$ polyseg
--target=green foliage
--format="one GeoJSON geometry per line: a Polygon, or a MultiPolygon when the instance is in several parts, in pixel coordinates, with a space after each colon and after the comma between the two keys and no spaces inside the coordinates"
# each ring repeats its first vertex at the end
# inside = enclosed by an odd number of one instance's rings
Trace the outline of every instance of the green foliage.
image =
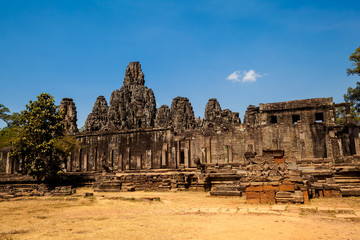
{"type": "Polygon", "coordinates": [[[19,135],[19,130],[20,130],[18,126],[15,126],[10,128],[8,127],[4,128],[0,130],[0,149],[4,148],[5,147],[10,147],[16,140],[19,135]]]}
{"type": "Polygon", "coordinates": [[[349,87],[346,94],[344,94],[344,98],[345,102],[349,102],[351,105],[352,106],[358,111],[360,110],[360,82],[357,82],[355,88],[349,87]]]}
{"type": "Polygon", "coordinates": [[[13,145],[13,148],[10,154],[11,157],[21,161],[21,165],[23,173],[28,174],[39,180],[50,180],[62,174],[62,170],[61,166],[64,160],[76,147],[75,140],[66,135],[63,120],[64,115],[60,112],[57,112],[57,107],[54,102],[54,98],[45,92],[37,96],[37,101],[30,101],[28,105],[26,105],[26,110],[22,111],[20,118],[20,127],[19,135],[13,145]]]}
{"type": "Polygon", "coordinates": [[[12,143],[13,142],[14,142],[19,133],[20,115],[19,113],[15,113],[9,114],[10,110],[2,104],[0,104],[0,119],[7,123],[7,127],[0,129],[0,150],[4,147],[10,147],[12,143]]]}
{"type": "MultiPolygon", "coordinates": [[[[344,100],[345,102],[349,102],[351,106],[350,111],[351,117],[355,123],[359,124],[360,122],[360,82],[357,82],[355,88],[349,87],[346,94],[344,94],[344,100]]],[[[350,55],[349,60],[355,62],[352,64],[354,68],[348,68],[347,70],[347,74],[349,75],[353,75],[355,74],[360,76],[360,47],[358,48],[357,48],[355,52],[350,55]]],[[[343,124],[346,122],[344,112],[339,111],[338,113],[338,117],[337,119],[338,123],[343,124]]]]}
{"type": "Polygon", "coordinates": [[[9,111],[10,113],[9,109],[2,104],[0,104],[0,119],[6,122],[6,120],[5,120],[8,115],[9,111]]]}
{"type": "Polygon", "coordinates": [[[9,114],[10,112],[10,110],[2,104],[0,104],[0,119],[7,123],[7,127],[11,127],[19,125],[20,119],[20,114],[15,112],[11,114],[9,114]]]}
{"type": "Polygon", "coordinates": [[[360,47],[358,47],[355,52],[350,55],[349,60],[355,62],[352,65],[354,66],[353,69],[349,68],[347,69],[347,73],[348,75],[352,75],[356,74],[360,76],[360,47]]]}
{"type": "MultiPolygon", "coordinates": [[[[341,125],[347,125],[346,114],[346,112],[345,107],[337,107],[336,112],[336,122],[341,125]]],[[[353,123],[359,124],[360,122],[360,115],[356,108],[352,106],[350,107],[350,111],[351,119],[355,122],[353,123]]]]}

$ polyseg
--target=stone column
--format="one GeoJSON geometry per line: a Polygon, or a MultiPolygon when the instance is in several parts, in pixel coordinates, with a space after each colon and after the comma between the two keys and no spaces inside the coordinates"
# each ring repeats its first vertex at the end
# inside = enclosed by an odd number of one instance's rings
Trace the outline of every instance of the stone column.
{"type": "Polygon", "coordinates": [[[355,155],[360,155],[360,143],[359,138],[354,138],[355,150],[356,151],[355,155]]]}
{"type": "Polygon", "coordinates": [[[204,148],[201,148],[202,157],[201,161],[203,162],[201,163],[207,163],[206,154],[206,148],[202,147],[204,148]]]}
{"type": "Polygon", "coordinates": [[[152,151],[150,150],[146,150],[145,162],[146,164],[146,169],[151,169],[152,167],[152,151]]]}
{"type": "Polygon", "coordinates": [[[207,163],[211,163],[211,138],[209,137],[207,138],[206,139],[206,161],[207,163]]]}
{"type": "Polygon", "coordinates": [[[163,143],[162,149],[162,153],[161,160],[162,158],[161,164],[161,168],[165,168],[169,167],[166,165],[168,165],[167,160],[167,155],[168,149],[167,151],[168,146],[167,143],[163,143]]]}
{"type": "Polygon", "coordinates": [[[171,150],[171,164],[172,162],[171,166],[172,165],[171,167],[176,169],[177,167],[177,160],[176,155],[177,157],[176,148],[177,147],[172,147],[171,150]]]}
{"type": "Polygon", "coordinates": [[[130,147],[127,147],[126,149],[124,158],[125,168],[127,170],[131,169],[130,156],[130,147]]]}
{"type": "Polygon", "coordinates": [[[137,155],[139,156],[136,156],[137,166],[136,164],[136,169],[142,169],[142,155],[137,155]]]}
{"type": "Polygon", "coordinates": [[[230,144],[228,147],[229,158],[229,162],[233,162],[233,154],[232,147],[230,144]]]}
{"type": "Polygon", "coordinates": [[[185,168],[188,168],[189,166],[189,150],[190,149],[186,148],[184,150],[184,162],[185,168]]]}
{"type": "Polygon", "coordinates": [[[11,161],[9,156],[9,152],[7,153],[6,162],[6,174],[11,174],[11,161]]]}
{"type": "Polygon", "coordinates": [[[123,170],[123,154],[121,153],[119,153],[118,159],[119,169],[122,170],[123,170]]]}
{"type": "Polygon", "coordinates": [[[180,145],[181,147],[180,141],[175,142],[178,144],[176,144],[177,150],[176,148],[177,152],[177,157],[176,161],[177,163],[177,167],[180,166],[180,157],[181,149],[180,145]]]}
{"type": "Polygon", "coordinates": [[[228,163],[229,161],[228,146],[226,145],[223,146],[225,158],[225,163],[228,163]]]}
{"type": "Polygon", "coordinates": [[[87,152],[84,156],[84,171],[87,172],[88,170],[88,156],[87,152]]]}
{"type": "Polygon", "coordinates": [[[67,172],[71,172],[72,170],[72,166],[71,155],[67,157],[67,172]]]}

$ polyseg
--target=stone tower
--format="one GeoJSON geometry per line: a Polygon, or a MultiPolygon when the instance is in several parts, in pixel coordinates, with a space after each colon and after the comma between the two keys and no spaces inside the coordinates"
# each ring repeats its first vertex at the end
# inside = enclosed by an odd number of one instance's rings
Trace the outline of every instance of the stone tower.
{"type": "Polygon", "coordinates": [[[112,92],[110,100],[110,104],[108,118],[108,125],[109,129],[126,129],[149,128],[154,127],[154,123],[156,112],[156,103],[153,91],[144,86],[145,82],[143,73],[139,62],[130,62],[126,70],[123,85],[120,89],[112,92]]]}
{"type": "Polygon", "coordinates": [[[104,96],[99,96],[96,101],[93,107],[92,112],[88,116],[85,123],[85,131],[95,131],[106,130],[108,121],[108,105],[106,100],[104,96]]]}
{"type": "Polygon", "coordinates": [[[76,133],[78,132],[77,123],[77,113],[75,104],[72,98],[63,98],[61,102],[59,107],[59,111],[64,112],[65,116],[64,115],[64,120],[65,124],[66,132],[71,134],[76,133]]]}

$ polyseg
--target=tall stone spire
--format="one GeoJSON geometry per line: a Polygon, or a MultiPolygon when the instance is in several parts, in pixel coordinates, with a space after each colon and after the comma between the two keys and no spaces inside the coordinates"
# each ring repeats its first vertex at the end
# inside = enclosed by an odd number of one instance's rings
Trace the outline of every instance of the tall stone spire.
{"type": "Polygon", "coordinates": [[[154,127],[154,123],[156,111],[156,103],[153,91],[144,86],[145,81],[143,71],[142,73],[140,62],[130,62],[126,70],[124,80],[124,85],[118,90],[113,91],[111,95],[110,102],[108,120],[108,125],[109,129],[126,129],[149,128],[154,127]]]}
{"type": "Polygon", "coordinates": [[[142,71],[141,66],[139,62],[130,62],[126,70],[123,84],[124,86],[133,85],[140,85],[144,86],[145,82],[144,77],[144,75],[142,71]]]}
{"type": "Polygon", "coordinates": [[[92,112],[88,116],[85,123],[85,131],[98,131],[106,129],[107,124],[108,120],[108,105],[106,100],[104,96],[99,96],[96,101],[93,107],[92,112]]]}
{"type": "Polygon", "coordinates": [[[77,113],[75,104],[72,98],[63,98],[60,104],[59,111],[63,112],[64,114],[64,121],[67,134],[68,133],[73,134],[78,132],[77,123],[77,113]]]}

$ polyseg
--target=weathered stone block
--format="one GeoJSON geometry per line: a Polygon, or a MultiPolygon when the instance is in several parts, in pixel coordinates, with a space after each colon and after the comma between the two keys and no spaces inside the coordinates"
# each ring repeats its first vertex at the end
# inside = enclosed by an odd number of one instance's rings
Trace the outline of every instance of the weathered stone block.
{"type": "Polygon", "coordinates": [[[260,186],[250,186],[246,188],[246,192],[259,192],[264,190],[264,188],[261,184],[260,186]]]}
{"type": "Polygon", "coordinates": [[[279,190],[282,191],[286,191],[291,192],[295,191],[294,185],[287,184],[283,184],[279,186],[279,190]]]}
{"type": "Polygon", "coordinates": [[[260,200],[260,192],[246,192],[246,199],[248,199],[259,198],[260,200]]]}

